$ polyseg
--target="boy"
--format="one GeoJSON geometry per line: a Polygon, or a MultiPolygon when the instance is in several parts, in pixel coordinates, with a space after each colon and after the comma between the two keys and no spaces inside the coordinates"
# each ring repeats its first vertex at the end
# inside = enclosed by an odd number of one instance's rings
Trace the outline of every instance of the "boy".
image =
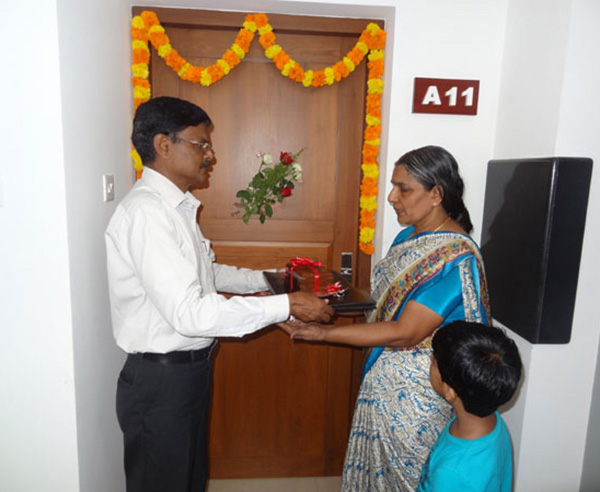
{"type": "Polygon", "coordinates": [[[517,346],[502,330],[477,323],[458,321],[441,328],[433,338],[433,352],[431,359],[430,380],[433,388],[452,405],[456,414],[439,436],[422,471],[418,492],[510,492],[512,485],[512,452],[509,432],[497,408],[511,399],[521,378],[522,365],[517,346]]]}

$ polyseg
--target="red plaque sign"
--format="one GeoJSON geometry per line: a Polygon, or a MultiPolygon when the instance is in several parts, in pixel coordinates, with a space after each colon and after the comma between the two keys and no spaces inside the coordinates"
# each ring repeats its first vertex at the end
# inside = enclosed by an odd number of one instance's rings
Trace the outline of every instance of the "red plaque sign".
{"type": "Polygon", "coordinates": [[[413,106],[413,113],[457,114],[464,115],[476,115],[477,111],[479,90],[479,80],[440,79],[422,78],[415,78],[414,83],[413,106]]]}

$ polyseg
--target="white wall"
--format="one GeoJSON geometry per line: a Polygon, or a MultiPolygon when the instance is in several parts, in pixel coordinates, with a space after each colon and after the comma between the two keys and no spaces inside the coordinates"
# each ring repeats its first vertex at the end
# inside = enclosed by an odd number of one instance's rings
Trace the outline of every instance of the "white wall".
{"type": "MultiPolygon", "coordinates": [[[[2,385],[8,389],[9,405],[1,405],[0,491],[41,490],[100,492],[123,490],[121,439],[114,413],[115,380],[123,359],[112,340],[107,299],[103,231],[116,203],[134,182],[128,156],[131,107],[129,32],[130,2],[123,0],[45,0],[32,0],[24,5],[3,3],[1,9],[5,39],[18,39],[19,50],[6,50],[7,65],[16,68],[3,76],[8,109],[3,119],[9,152],[0,163],[0,179],[4,184],[4,206],[0,208],[1,298],[0,322],[5,331],[6,354],[2,359],[2,385]],[[116,202],[102,203],[101,175],[115,175],[116,202]]],[[[399,229],[385,202],[393,161],[407,150],[429,143],[442,144],[457,156],[467,185],[467,199],[478,238],[482,214],[486,161],[509,152],[575,152],[582,131],[595,115],[587,110],[584,123],[578,122],[580,70],[591,70],[576,56],[583,41],[569,33],[567,0],[540,3],[529,0],[380,0],[376,8],[358,0],[323,2],[221,0],[219,9],[384,18],[389,32],[382,155],[382,186],[376,259],[387,247],[399,229]],[[413,77],[475,78],[481,82],[478,116],[411,115],[413,77]],[[514,87],[517,68],[536,61],[540,57],[540,67],[564,78],[564,84],[543,88],[552,109],[536,103],[529,111],[521,111],[514,87]],[[519,60],[518,24],[523,17],[530,19],[539,7],[546,12],[539,22],[558,26],[559,37],[548,41],[557,51],[547,56],[542,42],[535,46],[532,59],[519,60]],[[530,113],[550,120],[534,149],[515,127],[533,128],[530,113]]],[[[570,400],[556,407],[541,398],[547,387],[545,367],[564,355],[569,362],[583,365],[568,375],[584,376],[595,358],[597,344],[586,343],[597,334],[597,320],[591,305],[591,292],[578,300],[574,346],[525,351],[532,376],[513,411],[512,431],[517,434],[521,468],[537,470],[536,453],[556,460],[546,440],[557,421],[563,420],[568,403],[578,408],[579,423],[586,421],[590,397],[585,376],[570,388],[562,378],[558,387],[568,391],[570,400]]],[[[570,485],[579,483],[585,428],[579,432],[572,423],[560,436],[561,443],[576,446],[563,468],[570,485]],[[567,438],[567,430],[575,430],[575,437],[567,438]]],[[[588,287],[598,267],[590,253],[599,246],[596,232],[587,235],[583,261],[588,275],[580,283],[588,287]]],[[[592,8],[593,0],[575,0],[572,21],[577,29],[586,27],[587,9],[592,8]]],[[[210,0],[180,0],[181,7],[216,8],[210,0]]],[[[525,473],[517,491],[528,492],[530,474],[525,473]]],[[[592,201],[590,216],[598,213],[598,202],[592,201]]],[[[525,71],[528,79],[537,77],[535,68],[525,71]]],[[[584,145],[593,145],[593,139],[584,133],[584,145]]],[[[145,5],[159,5],[165,2],[149,1],[145,5]]]]}
{"type": "Polygon", "coordinates": [[[1,124],[4,143],[0,168],[0,327],[2,333],[2,355],[0,359],[0,488],[3,492],[57,491],[70,492],[78,490],[77,455],[71,309],[65,192],[65,176],[61,116],[61,91],[58,66],[59,54],[56,6],[52,2],[33,0],[28,2],[3,2],[0,8],[0,22],[5,43],[0,91],[3,95],[1,124]]]}
{"type": "MultiPolygon", "coordinates": [[[[538,0],[510,0],[506,44],[495,158],[559,155],[592,157],[597,168],[600,161],[600,144],[596,135],[600,124],[600,97],[597,91],[600,81],[600,61],[598,57],[600,4],[594,0],[560,0],[549,2],[538,0]]],[[[597,226],[600,215],[600,177],[596,169],[593,173],[571,342],[566,345],[532,345],[516,336],[526,364],[526,381],[518,402],[506,415],[517,448],[517,468],[516,491],[543,490],[547,492],[558,492],[579,490],[600,330],[600,317],[597,310],[597,281],[600,265],[596,252],[600,246],[600,231],[597,226]]]]}

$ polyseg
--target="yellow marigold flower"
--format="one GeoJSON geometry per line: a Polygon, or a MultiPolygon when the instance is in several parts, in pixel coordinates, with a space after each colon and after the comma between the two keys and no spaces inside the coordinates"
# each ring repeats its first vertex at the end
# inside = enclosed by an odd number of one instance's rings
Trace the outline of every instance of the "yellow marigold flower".
{"type": "Polygon", "coordinates": [[[164,28],[161,25],[157,24],[158,25],[153,25],[149,30],[148,32],[151,34],[157,33],[161,33],[161,34],[165,32],[164,28]]]}
{"type": "Polygon", "coordinates": [[[372,36],[375,36],[381,29],[377,24],[373,23],[369,23],[367,27],[366,28],[372,36]]]}
{"type": "Polygon", "coordinates": [[[241,59],[242,59],[245,57],[246,53],[237,43],[234,43],[231,48],[234,53],[241,59]]]}
{"type": "Polygon", "coordinates": [[[282,51],[282,47],[279,45],[275,44],[269,48],[265,51],[266,56],[270,59],[274,58],[274,57],[282,51]]]}
{"type": "Polygon", "coordinates": [[[150,99],[151,93],[150,89],[139,86],[136,86],[133,92],[135,100],[136,99],[141,99],[145,100],[150,99]]]}
{"type": "Polygon", "coordinates": [[[379,79],[369,79],[367,83],[368,87],[368,93],[371,94],[377,93],[381,93],[384,85],[383,81],[379,79]]]}
{"type": "Polygon", "coordinates": [[[377,208],[376,197],[372,196],[370,197],[361,197],[360,200],[360,208],[364,210],[374,210],[377,208]]]}
{"type": "Polygon", "coordinates": [[[266,24],[266,25],[260,28],[259,30],[259,34],[262,35],[268,32],[272,32],[273,30],[272,26],[270,24],[266,24]]]}
{"type": "Polygon", "coordinates": [[[245,21],[243,24],[244,28],[248,30],[253,33],[255,33],[257,29],[256,23],[253,21],[245,21]]]}
{"type": "Polygon", "coordinates": [[[297,63],[293,60],[291,60],[287,63],[286,63],[281,72],[284,76],[289,76],[290,71],[296,64],[297,63]]]}
{"type": "Polygon", "coordinates": [[[143,29],[146,27],[144,22],[142,18],[139,16],[134,16],[132,20],[132,27],[136,28],[137,29],[143,29]]]}
{"type": "Polygon", "coordinates": [[[369,52],[369,48],[368,47],[364,42],[360,41],[358,43],[357,41],[356,47],[362,51],[365,55],[369,52]]]}
{"type": "Polygon", "coordinates": [[[144,78],[148,78],[149,74],[148,64],[135,64],[131,66],[132,72],[135,77],[144,78]]]}
{"type": "Polygon", "coordinates": [[[304,80],[303,78],[302,83],[305,87],[309,87],[313,84],[312,83],[314,76],[314,72],[311,70],[306,70],[305,73],[304,80]]]}
{"type": "Polygon", "coordinates": [[[134,167],[136,171],[140,171],[144,168],[141,158],[138,153],[137,150],[133,149],[132,150],[130,154],[130,155],[134,163],[134,167]]]}
{"type": "Polygon", "coordinates": [[[204,69],[201,74],[201,77],[200,82],[203,86],[207,86],[207,87],[211,85],[212,81],[209,73],[208,70],[204,69]]]}
{"type": "Polygon", "coordinates": [[[366,145],[379,146],[381,142],[379,138],[375,139],[377,140],[365,140],[364,142],[366,145]]]}
{"type": "Polygon", "coordinates": [[[325,80],[328,85],[332,85],[334,83],[335,79],[335,73],[332,67],[328,67],[324,69],[325,79],[325,80]]]}
{"type": "Polygon", "coordinates": [[[137,39],[136,39],[132,41],[132,50],[140,49],[141,50],[149,51],[148,45],[147,42],[142,41],[137,39]]]}
{"type": "Polygon", "coordinates": [[[222,68],[225,75],[226,75],[230,72],[231,68],[228,63],[224,60],[223,59],[219,59],[218,61],[217,59],[217,64],[222,68]]]}
{"type": "Polygon", "coordinates": [[[378,167],[376,164],[362,164],[361,166],[363,173],[364,176],[370,178],[377,178],[379,174],[378,167]]]}
{"type": "Polygon", "coordinates": [[[187,72],[190,68],[191,67],[190,63],[186,62],[178,72],[178,76],[182,78],[187,72]]]}
{"type": "Polygon", "coordinates": [[[366,118],[366,123],[370,126],[376,126],[381,124],[381,122],[379,118],[369,115],[367,115],[366,118]]]}
{"type": "Polygon", "coordinates": [[[165,58],[172,50],[173,49],[171,45],[170,44],[166,44],[159,47],[158,54],[163,58],[165,58]]]}
{"type": "Polygon", "coordinates": [[[371,50],[371,52],[367,58],[371,61],[382,60],[383,60],[384,54],[383,55],[383,50],[371,50]]]}
{"type": "Polygon", "coordinates": [[[346,56],[346,57],[343,58],[343,62],[346,66],[350,72],[352,72],[354,71],[356,67],[352,60],[346,56]]]}
{"type": "Polygon", "coordinates": [[[384,54],[383,50],[373,50],[369,53],[368,58],[371,61],[380,60],[384,58],[384,54]]]}
{"type": "Polygon", "coordinates": [[[366,243],[372,242],[374,235],[374,229],[369,227],[362,227],[360,231],[360,241],[366,243]]]}

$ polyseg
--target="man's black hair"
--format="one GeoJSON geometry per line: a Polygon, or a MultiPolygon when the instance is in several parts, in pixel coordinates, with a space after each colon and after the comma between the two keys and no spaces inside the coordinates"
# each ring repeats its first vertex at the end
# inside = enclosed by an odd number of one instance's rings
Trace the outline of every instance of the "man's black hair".
{"type": "Polygon", "coordinates": [[[208,127],[211,123],[210,119],[205,111],[193,103],[177,98],[164,96],[151,99],[138,107],[134,118],[132,135],[131,139],[144,165],[152,164],[156,157],[153,141],[155,135],[160,134],[168,135],[172,140],[177,138],[178,133],[191,126],[197,126],[203,123],[208,127]]]}
{"type": "Polygon", "coordinates": [[[467,412],[482,417],[490,415],[501,405],[509,401],[518,386],[522,370],[522,364],[517,345],[501,329],[477,323],[462,321],[456,321],[439,329],[432,340],[433,352],[442,380],[455,390],[467,412]]]}

